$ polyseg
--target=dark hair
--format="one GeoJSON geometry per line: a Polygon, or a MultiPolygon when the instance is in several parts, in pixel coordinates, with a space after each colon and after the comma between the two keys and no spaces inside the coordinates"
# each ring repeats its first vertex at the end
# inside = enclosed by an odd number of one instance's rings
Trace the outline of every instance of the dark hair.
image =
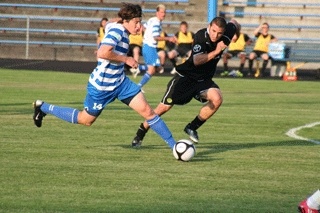
{"type": "Polygon", "coordinates": [[[119,12],[118,13],[118,17],[119,17],[123,20],[130,20],[137,17],[141,18],[142,16],[142,10],[140,5],[128,3],[123,3],[122,7],[121,7],[119,12]]]}
{"type": "Polygon", "coordinates": [[[180,26],[183,25],[187,26],[188,28],[188,23],[185,21],[181,21],[180,26]]]}
{"type": "Polygon", "coordinates": [[[269,28],[269,24],[266,22],[261,25],[267,25],[268,29],[269,28]]]}
{"type": "Polygon", "coordinates": [[[220,28],[225,29],[227,24],[226,20],[222,17],[216,17],[210,22],[210,26],[212,26],[214,24],[218,26],[220,28]]]}
{"type": "Polygon", "coordinates": [[[108,18],[104,17],[103,17],[100,22],[100,27],[102,27],[102,22],[104,21],[108,21],[108,18]]]}

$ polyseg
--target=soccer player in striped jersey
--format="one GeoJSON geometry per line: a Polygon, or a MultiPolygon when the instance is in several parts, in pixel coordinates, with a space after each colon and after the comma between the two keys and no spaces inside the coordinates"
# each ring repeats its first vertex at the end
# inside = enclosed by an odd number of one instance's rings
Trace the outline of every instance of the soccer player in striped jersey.
{"type": "Polygon", "coordinates": [[[142,8],[138,5],[124,3],[118,13],[119,21],[112,23],[108,23],[105,30],[106,34],[100,45],[97,53],[98,59],[97,66],[90,75],[87,87],[87,94],[84,103],[84,108],[81,112],[77,109],[53,105],[39,100],[34,101],[34,122],[37,127],[41,127],[43,118],[47,114],[51,114],[65,121],[75,124],[79,124],[91,126],[107,105],[117,99],[129,106],[147,120],[150,126],[168,145],[172,150],[175,142],[169,129],[163,121],[152,109],[146,100],[139,86],[133,82],[125,75],[124,68],[124,64],[136,68],[139,63],[132,57],[127,56],[129,45],[129,34],[136,34],[141,27],[142,8]]]}
{"type": "Polygon", "coordinates": [[[144,35],[142,52],[144,59],[146,65],[147,63],[148,69],[147,71],[144,75],[138,85],[142,87],[144,85],[149,81],[152,76],[156,73],[157,69],[160,70],[161,68],[160,60],[157,51],[157,47],[158,41],[167,41],[175,43],[176,42],[176,38],[174,36],[170,37],[166,36],[164,37],[160,36],[162,29],[161,22],[165,19],[166,13],[166,9],[164,5],[161,4],[157,6],[156,11],[156,16],[151,18],[145,23],[144,28],[145,28],[144,35]]]}

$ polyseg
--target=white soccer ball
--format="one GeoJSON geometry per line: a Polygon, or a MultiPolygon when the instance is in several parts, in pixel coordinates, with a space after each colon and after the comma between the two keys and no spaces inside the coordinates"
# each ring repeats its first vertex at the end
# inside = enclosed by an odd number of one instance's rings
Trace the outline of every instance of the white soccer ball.
{"type": "Polygon", "coordinates": [[[196,149],[193,143],[190,141],[186,139],[181,139],[174,145],[173,149],[173,153],[174,157],[178,160],[185,161],[190,161],[194,156],[196,152],[196,149]]]}

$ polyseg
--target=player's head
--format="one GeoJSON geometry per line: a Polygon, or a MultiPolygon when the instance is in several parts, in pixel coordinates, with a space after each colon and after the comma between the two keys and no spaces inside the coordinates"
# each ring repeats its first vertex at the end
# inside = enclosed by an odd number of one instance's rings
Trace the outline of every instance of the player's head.
{"type": "Polygon", "coordinates": [[[221,17],[216,17],[211,21],[209,25],[208,30],[209,35],[212,42],[216,42],[217,41],[221,38],[225,31],[227,23],[225,19],[221,17]]]}
{"type": "Polygon", "coordinates": [[[262,24],[261,29],[262,29],[261,32],[263,35],[267,35],[269,30],[269,24],[266,22],[262,24]]]}
{"type": "Polygon", "coordinates": [[[161,21],[164,20],[164,19],[166,15],[166,9],[165,5],[161,4],[159,4],[156,9],[156,14],[157,18],[161,21]]]}
{"type": "Polygon", "coordinates": [[[135,34],[140,31],[141,25],[142,10],[140,6],[141,5],[126,3],[125,2],[118,13],[119,18],[121,18],[122,23],[125,28],[129,31],[130,34],[135,34]]]}
{"type": "Polygon", "coordinates": [[[188,23],[186,21],[182,21],[180,24],[180,31],[183,33],[187,33],[188,27],[188,23]]]}

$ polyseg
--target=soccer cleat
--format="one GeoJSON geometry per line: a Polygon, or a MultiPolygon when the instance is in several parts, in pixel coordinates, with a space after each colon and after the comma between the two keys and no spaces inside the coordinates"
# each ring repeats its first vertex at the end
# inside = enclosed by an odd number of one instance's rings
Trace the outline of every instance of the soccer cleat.
{"type": "Polygon", "coordinates": [[[174,75],[176,72],[177,72],[175,66],[170,72],[170,74],[174,75]]]}
{"type": "Polygon", "coordinates": [[[161,67],[159,70],[159,74],[165,73],[164,72],[164,67],[161,67]]]}
{"type": "Polygon", "coordinates": [[[131,72],[134,78],[136,78],[139,73],[140,75],[140,69],[138,68],[130,68],[130,72],[131,72]]]}
{"type": "Polygon", "coordinates": [[[137,136],[135,136],[132,142],[132,147],[135,148],[139,148],[142,144],[142,139],[141,139],[137,136]]]}
{"type": "Polygon", "coordinates": [[[40,110],[42,109],[40,109],[43,103],[44,102],[40,100],[36,100],[34,103],[33,101],[34,113],[33,117],[34,123],[37,127],[41,127],[42,125],[43,116],[44,118],[46,115],[45,113],[40,110]]]}
{"type": "Polygon", "coordinates": [[[220,74],[220,75],[224,77],[229,75],[229,72],[227,71],[225,71],[220,74]]]}
{"type": "Polygon", "coordinates": [[[298,212],[303,213],[319,213],[320,211],[318,210],[309,208],[307,204],[307,200],[303,200],[303,202],[302,200],[298,207],[298,212]]]}
{"type": "Polygon", "coordinates": [[[189,137],[193,142],[198,143],[199,139],[198,134],[196,130],[192,130],[190,127],[190,124],[188,124],[184,129],[184,130],[189,136],[189,137]]]}
{"type": "Polygon", "coordinates": [[[243,77],[243,73],[238,70],[236,70],[236,77],[243,77]]]}

